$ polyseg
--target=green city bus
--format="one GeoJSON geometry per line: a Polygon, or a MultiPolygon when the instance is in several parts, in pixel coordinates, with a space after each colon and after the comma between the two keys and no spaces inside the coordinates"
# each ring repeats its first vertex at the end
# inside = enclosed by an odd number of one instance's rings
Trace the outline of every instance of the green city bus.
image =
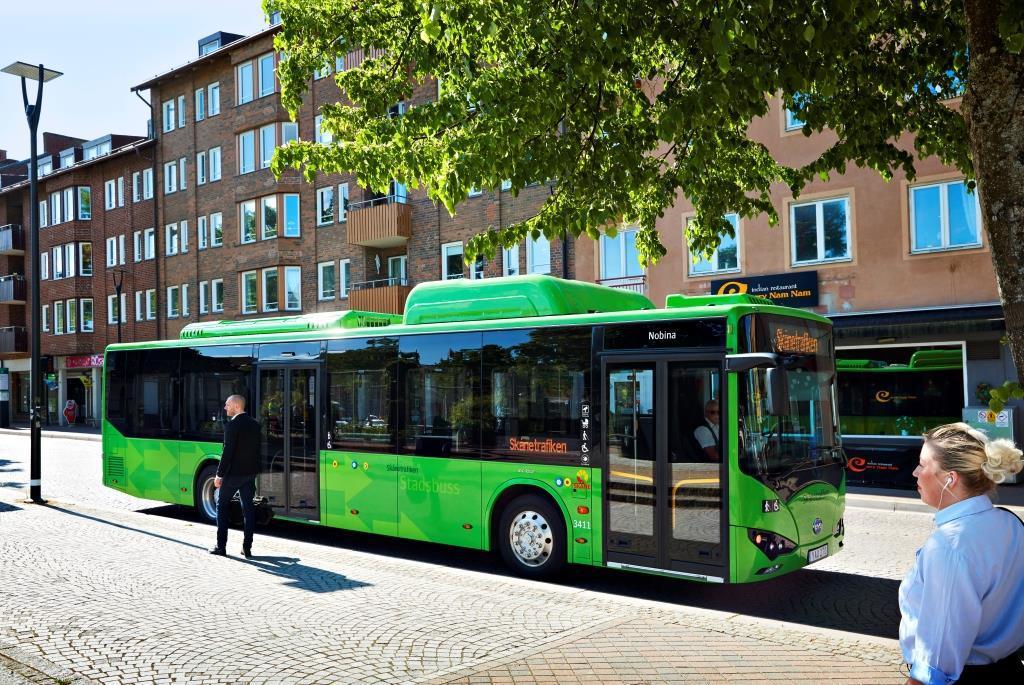
{"type": "Polygon", "coordinates": [[[221,447],[224,398],[241,393],[263,432],[257,497],[281,519],[496,552],[517,572],[530,577],[551,576],[568,564],[605,566],[711,582],[750,582],[780,575],[835,553],[842,547],[845,473],[834,404],[834,351],[829,320],[749,295],[669,296],[662,310],[638,293],[543,276],[424,283],[409,293],[404,316],[353,311],[189,324],[175,340],[110,345],[104,357],[103,484],[148,499],[193,506],[206,521],[215,519],[213,476],[221,447]],[[700,426],[716,434],[716,460],[694,435],[700,426]],[[713,399],[722,409],[719,417],[706,410],[713,399]]]}

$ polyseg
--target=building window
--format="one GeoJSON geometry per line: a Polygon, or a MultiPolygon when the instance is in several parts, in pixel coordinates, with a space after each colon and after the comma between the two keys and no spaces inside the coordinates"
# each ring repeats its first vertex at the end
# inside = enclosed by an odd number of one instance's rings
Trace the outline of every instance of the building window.
{"type": "Polygon", "coordinates": [[[240,203],[240,238],[242,244],[255,242],[257,234],[256,231],[256,200],[251,200],[240,203]]]}
{"type": "MultiPolygon", "coordinates": [[[[91,188],[87,186],[77,186],[78,202],[78,211],[77,215],[79,220],[91,220],[91,188]]],[[[121,204],[123,207],[123,198],[121,204]]]]}
{"type": "Polygon", "coordinates": [[[256,313],[257,309],[257,275],[256,271],[250,271],[241,273],[242,313],[245,314],[256,313]]]}
{"type": "Polygon", "coordinates": [[[261,230],[261,239],[265,239],[276,238],[278,234],[278,220],[277,197],[273,195],[260,198],[261,230]]]}
{"type": "Polygon", "coordinates": [[[64,301],[58,300],[53,303],[54,317],[54,335],[60,335],[64,334],[64,320],[65,312],[64,301]]]}
{"type": "Polygon", "coordinates": [[[210,247],[218,247],[223,244],[222,223],[222,213],[218,212],[210,215],[210,222],[209,226],[210,236],[210,247]]]}
{"type": "Polygon", "coordinates": [[[199,311],[200,315],[207,314],[209,310],[208,303],[208,296],[209,284],[206,280],[199,282],[199,311]]]}
{"type": "Polygon", "coordinates": [[[240,175],[255,171],[255,131],[250,130],[239,134],[238,139],[238,172],[240,175]]]}
{"type": "Polygon", "coordinates": [[[187,186],[186,161],[187,163],[186,157],[179,158],[179,190],[185,190],[187,186]]]}
{"type": "Polygon", "coordinates": [[[401,255],[388,258],[389,285],[407,285],[407,255],[401,255]]]}
{"type": "Polygon", "coordinates": [[[208,244],[207,242],[208,238],[207,230],[208,220],[204,215],[197,218],[197,241],[199,250],[203,250],[207,248],[208,244]]]}
{"type": "Polygon", "coordinates": [[[195,90],[194,95],[195,119],[197,122],[205,119],[206,113],[206,88],[200,88],[195,90]]]}
{"type": "Polygon", "coordinates": [[[795,113],[787,108],[785,110],[785,130],[790,131],[800,129],[804,126],[804,122],[795,115],[795,113]]]}
{"type": "Polygon", "coordinates": [[[207,88],[207,112],[209,117],[218,115],[220,111],[220,89],[219,82],[211,83],[207,88]]]}
{"type": "Polygon", "coordinates": [[[238,105],[245,104],[254,100],[253,89],[253,64],[251,61],[238,65],[236,72],[236,91],[238,94],[238,105]]]}
{"type": "Polygon", "coordinates": [[[506,276],[517,276],[520,274],[519,261],[519,246],[517,245],[510,248],[503,248],[503,255],[502,255],[504,274],[506,276]]]}
{"type": "MultiPolygon", "coordinates": [[[[689,276],[695,276],[736,271],[740,271],[739,250],[739,237],[740,233],[739,218],[737,214],[731,212],[724,217],[733,226],[734,236],[721,235],[719,245],[708,259],[702,254],[697,255],[691,252],[689,263],[689,276]],[[694,261],[693,257],[697,257],[697,261],[694,261]]],[[[634,242],[629,259],[633,262],[637,262],[637,256],[634,242]]],[[[642,272],[637,264],[638,274],[622,274],[625,275],[638,275],[642,272]]],[[[692,222],[694,218],[687,218],[687,227],[692,222]]],[[[684,231],[684,244],[686,244],[686,237],[684,231]]]]}
{"type": "Polygon", "coordinates": [[[211,281],[211,304],[213,312],[224,312],[223,289],[223,279],[216,279],[211,281]]]}
{"type": "Polygon", "coordinates": [[[351,263],[349,259],[345,259],[339,261],[340,275],[339,283],[340,285],[340,298],[344,299],[348,297],[352,282],[351,263]]]}
{"type": "Polygon", "coordinates": [[[221,149],[219,146],[210,149],[208,152],[209,168],[209,182],[219,181],[222,177],[221,168],[221,149]]]}
{"type": "Polygon", "coordinates": [[[78,244],[79,258],[79,272],[81,276],[89,276],[93,275],[93,267],[92,242],[82,242],[78,244]]]}
{"type": "Polygon", "coordinates": [[[912,243],[912,252],[925,252],[939,250],[977,247],[981,245],[980,231],[981,217],[977,195],[968,191],[967,183],[961,180],[914,186],[910,188],[910,216],[912,243]]]}
{"type": "Polygon", "coordinates": [[[178,114],[178,128],[183,128],[186,122],[185,101],[185,95],[181,95],[177,97],[178,114]]]}
{"type": "Polygon", "coordinates": [[[77,332],[77,300],[73,298],[66,300],[66,332],[70,334],[77,332]]]}
{"type": "Polygon", "coordinates": [[[143,260],[142,237],[142,231],[135,231],[133,235],[133,256],[134,262],[139,262],[143,260]]]}
{"type": "Polygon", "coordinates": [[[460,241],[455,243],[449,243],[442,246],[442,279],[446,280],[464,278],[463,245],[460,241]]]}
{"type": "Polygon", "coordinates": [[[179,244],[178,225],[175,223],[165,225],[165,255],[169,256],[178,254],[179,248],[179,244]]]}
{"type": "Polygon", "coordinates": [[[108,210],[114,209],[116,205],[116,200],[115,196],[116,190],[116,185],[114,180],[109,180],[104,183],[104,187],[105,209],[108,210]]]}
{"type": "Polygon", "coordinates": [[[117,191],[117,207],[123,207],[125,203],[124,198],[124,178],[125,177],[121,176],[116,179],[117,191]]]}
{"type": "Polygon", "coordinates": [[[162,106],[163,118],[163,132],[169,132],[174,130],[175,124],[175,103],[173,99],[172,100],[164,101],[162,106]]]}
{"type": "Polygon", "coordinates": [[[42,305],[41,310],[41,323],[43,332],[49,332],[49,315],[50,305],[42,305]]]}
{"type": "Polygon", "coordinates": [[[176,192],[177,188],[177,162],[168,162],[164,166],[165,194],[170,194],[176,192]]]}
{"type": "Polygon", "coordinates": [[[196,181],[197,186],[206,184],[207,179],[206,175],[207,173],[207,166],[206,162],[207,154],[205,151],[197,152],[196,159],[196,172],[197,176],[196,181]]]}
{"type": "Polygon", "coordinates": [[[143,308],[142,299],[144,295],[142,291],[135,292],[135,321],[143,321],[143,308]]]}
{"type": "Polygon", "coordinates": [[[64,258],[64,251],[62,246],[58,246],[51,249],[53,268],[52,278],[56,280],[61,279],[65,277],[64,258]]]}
{"type": "Polygon", "coordinates": [[[112,325],[117,323],[119,314],[123,317],[123,313],[121,313],[116,294],[112,294],[107,297],[107,323],[112,325]]]}
{"type": "Polygon", "coordinates": [[[59,224],[61,221],[61,192],[54,192],[50,194],[50,203],[51,217],[50,224],[55,225],[59,224]]]}
{"type": "Polygon", "coordinates": [[[475,260],[470,269],[470,280],[480,280],[485,278],[485,271],[486,263],[483,255],[477,255],[475,260]]]}
{"type": "Polygon", "coordinates": [[[167,288],[167,318],[177,318],[180,314],[179,286],[171,286],[167,288]]]}
{"type": "Polygon", "coordinates": [[[147,261],[155,258],[155,228],[150,228],[144,230],[144,257],[147,261]]]}
{"type": "Polygon", "coordinates": [[[39,203],[39,224],[40,228],[44,228],[48,226],[48,221],[49,217],[48,212],[48,204],[46,200],[40,200],[39,203]]]}
{"type": "Polygon", "coordinates": [[[189,283],[181,284],[181,311],[183,317],[189,317],[189,283]]]}
{"type": "Polygon", "coordinates": [[[325,188],[321,188],[317,190],[317,225],[320,226],[331,224],[334,220],[334,188],[330,186],[325,188]]]}
{"type": "Polygon", "coordinates": [[[793,265],[822,262],[846,260],[850,259],[849,242],[849,205],[848,198],[839,198],[790,205],[791,237],[793,245],[793,265]]]}
{"type": "Polygon", "coordinates": [[[318,263],[318,299],[322,301],[335,299],[336,295],[336,269],[335,264],[332,260],[331,262],[318,263]]]}
{"type": "Polygon", "coordinates": [[[301,311],[301,267],[295,266],[285,266],[284,271],[285,309],[289,311],[301,311]]]}
{"type": "Polygon", "coordinates": [[[283,196],[284,222],[284,237],[300,237],[300,207],[298,194],[286,194],[283,196]]]}
{"type": "Polygon", "coordinates": [[[274,61],[274,53],[268,53],[257,58],[258,68],[259,97],[261,97],[272,94],[275,90],[274,61]]]}
{"type": "Polygon", "coordinates": [[[75,192],[75,188],[67,188],[63,190],[63,201],[64,205],[63,212],[63,221],[68,222],[73,220],[75,216],[74,206],[75,192]]]}
{"type": "Polygon", "coordinates": [[[80,328],[81,332],[85,333],[94,331],[94,315],[93,300],[90,298],[84,298],[79,301],[80,315],[80,328]]]}
{"type": "Polygon", "coordinates": [[[154,194],[153,175],[153,169],[145,169],[143,172],[143,199],[152,199],[154,194]]]}
{"type": "Polygon", "coordinates": [[[298,126],[298,122],[282,122],[282,145],[286,145],[290,142],[299,140],[298,126]]]}
{"type": "Polygon", "coordinates": [[[189,240],[188,235],[189,233],[187,220],[181,220],[179,228],[179,241],[180,245],[179,252],[183,254],[187,253],[189,240]]]}
{"type": "Polygon", "coordinates": [[[332,133],[322,130],[322,126],[323,116],[321,115],[316,116],[314,121],[315,125],[315,142],[319,144],[330,144],[333,140],[332,133]]]}
{"type": "Polygon", "coordinates": [[[49,252],[45,251],[40,255],[40,280],[47,280],[49,277],[49,252]]]}
{"type": "Polygon", "coordinates": [[[76,251],[74,243],[68,243],[63,246],[65,254],[66,277],[74,277],[76,274],[76,251]]]}
{"type": "Polygon", "coordinates": [[[123,235],[118,236],[119,258],[119,263],[123,266],[126,262],[126,249],[125,245],[127,236],[123,235]]]}
{"type": "Polygon", "coordinates": [[[136,203],[140,201],[142,197],[142,187],[141,172],[134,172],[132,176],[132,190],[133,202],[136,203]]]}
{"type": "Polygon", "coordinates": [[[270,124],[260,128],[260,168],[269,168],[276,146],[276,124],[270,124]]]}
{"type": "Polygon", "coordinates": [[[157,304],[156,289],[147,289],[145,294],[146,296],[146,320],[153,320],[156,318],[157,304]]]}
{"type": "Polygon", "coordinates": [[[347,220],[347,213],[349,205],[349,187],[348,183],[343,183],[338,185],[338,223],[345,223],[347,220]]]}
{"type": "Polygon", "coordinates": [[[550,242],[545,236],[541,235],[536,240],[528,238],[526,242],[527,272],[531,274],[550,274],[550,242]]]}
{"type": "Polygon", "coordinates": [[[262,299],[264,312],[271,312],[279,310],[279,294],[278,271],[275,266],[274,268],[267,268],[262,270],[262,299]]]}

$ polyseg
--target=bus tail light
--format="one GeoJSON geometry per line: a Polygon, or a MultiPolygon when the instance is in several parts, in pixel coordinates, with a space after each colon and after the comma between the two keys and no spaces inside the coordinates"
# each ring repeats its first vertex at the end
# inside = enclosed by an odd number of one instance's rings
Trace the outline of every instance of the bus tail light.
{"type": "Polygon", "coordinates": [[[754,529],[749,529],[748,534],[750,541],[762,551],[769,560],[774,560],[780,555],[790,553],[796,549],[796,544],[792,541],[778,534],[754,529]]]}

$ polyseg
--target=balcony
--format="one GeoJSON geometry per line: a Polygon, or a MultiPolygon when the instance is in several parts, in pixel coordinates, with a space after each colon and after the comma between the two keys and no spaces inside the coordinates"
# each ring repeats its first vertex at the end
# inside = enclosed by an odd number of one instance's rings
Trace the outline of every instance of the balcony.
{"type": "Polygon", "coordinates": [[[25,255],[25,241],[24,232],[22,226],[15,224],[8,224],[0,227],[0,254],[5,255],[25,255]]]}
{"type": "Polygon", "coordinates": [[[353,283],[349,293],[349,305],[352,310],[365,311],[403,315],[406,301],[412,288],[409,284],[407,279],[392,278],[353,283]]]}
{"type": "Polygon", "coordinates": [[[8,276],[0,277],[0,303],[5,304],[25,304],[26,300],[26,283],[23,277],[19,275],[8,276]]]}
{"type": "Polygon", "coordinates": [[[396,196],[391,195],[348,205],[347,222],[347,242],[352,245],[377,248],[388,248],[404,245],[411,236],[411,208],[406,202],[396,201],[396,196]]]}
{"type": "Polygon", "coordinates": [[[29,350],[27,331],[26,327],[16,327],[12,326],[0,328],[0,354],[27,354],[29,350]]]}
{"type": "Polygon", "coordinates": [[[598,279],[596,283],[617,289],[621,289],[641,294],[646,294],[646,275],[642,274],[640,275],[602,279],[598,279]]]}

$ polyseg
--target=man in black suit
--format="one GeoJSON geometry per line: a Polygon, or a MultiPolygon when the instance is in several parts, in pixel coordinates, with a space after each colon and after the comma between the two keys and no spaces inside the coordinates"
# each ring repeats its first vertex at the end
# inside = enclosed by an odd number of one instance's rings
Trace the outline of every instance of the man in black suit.
{"type": "Polygon", "coordinates": [[[242,552],[246,558],[250,558],[255,525],[255,479],[259,468],[260,427],[258,422],[245,412],[245,398],[240,395],[231,395],[225,402],[225,410],[228,420],[225,426],[223,451],[214,482],[217,491],[217,546],[209,550],[211,554],[225,556],[228,531],[230,503],[235,493],[239,493],[243,511],[244,529],[242,552]]]}

